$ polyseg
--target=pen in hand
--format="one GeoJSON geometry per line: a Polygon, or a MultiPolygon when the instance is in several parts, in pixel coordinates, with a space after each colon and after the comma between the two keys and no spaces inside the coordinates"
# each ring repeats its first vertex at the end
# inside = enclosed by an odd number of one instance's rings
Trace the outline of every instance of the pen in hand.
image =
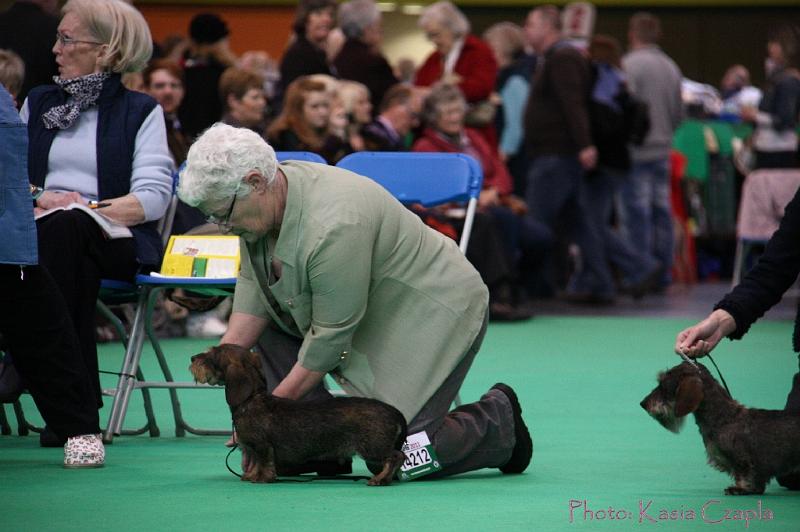
{"type": "Polygon", "coordinates": [[[91,209],[97,209],[107,207],[111,205],[111,203],[109,202],[100,202],[92,200],[88,202],[88,207],[91,209]]]}

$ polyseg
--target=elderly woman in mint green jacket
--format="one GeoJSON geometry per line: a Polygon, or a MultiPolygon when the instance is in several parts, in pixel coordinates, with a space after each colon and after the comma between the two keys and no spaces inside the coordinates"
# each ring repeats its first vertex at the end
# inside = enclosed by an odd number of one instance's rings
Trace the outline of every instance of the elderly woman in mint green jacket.
{"type": "Polygon", "coordinates": [[[242,239],[242,261],[229,328],[221,341],[251,348],[258,344],[265,358],[268,386],[274,395],[297,400],[325,396],[322,379],[329,372],[349,395],[377,398],[398,408],[409,423],[409,434],[426,431],[442,466],[441,476],[492,466],[509,473],[521,473],[529,464],[533,446],[514,390],[504,384],[497,384],[474,403],[447,412],[479,348],[486,328],[488,293],[479,276],[452,241],[430,229],[374,181],[341,169],[313,163],[291,162],[278,165],[272,148],[253,132],[219,124],[206,131],[191,147],[178,192],[182,200],[209,215],[209,220],[242,239]]]}

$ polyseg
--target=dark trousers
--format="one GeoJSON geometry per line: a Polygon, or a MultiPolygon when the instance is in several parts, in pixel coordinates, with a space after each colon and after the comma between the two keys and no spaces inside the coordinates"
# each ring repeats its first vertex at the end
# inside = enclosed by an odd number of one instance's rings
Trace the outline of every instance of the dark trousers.
{"type": "MultiPolygon", "coordinates": [[[[461,361],[414,418],[408,424],[408,433],[413,434],[425,430],[443,467],[442,471],[425,478],[437,478],[484,468],[494,468],[504,465],[510,458],[515,442],[513,413],[510,402],[504,393],[497,390],[489,390],[476,402],[462,405],[452,410],[450,408],[480,347],[486,330],[487,320],[479,334],[461,361]]],[[[288,373],[297,361],[297,355],[303,340],[291,337],[275,329],[268,329],[262,336],[258,344],[262,352],[268,389],[270,393],[288,373]]],[[[305,395],[304,400],[331,398],[329,392],[321,385],[305,395]]]]}
{"type": "MultiPolygon", "coordinates": [[[[583,188],[584,172],[576,156],[548,155],[540,155],[533,159],[528,175],[528,186],[526,192],[526,201],[530,210],[530,216],[549,227],[556,234],[561,225],[569,231],[573,241],[579,246],[581,253],[581,267],[579,276],[573,276],[567,291],[604,296],[613,295],[614,287],[613,280],[602,252],[602,244],[599,229],[590,222],[585,203],[585,192],[583,188]]],[[[547,263],[549,280],[555,285],[556,273],[554,260],[547,263]]]]}
{"type": "Polygon", "coordinates": [[[623,275],[623,284],[630,286],[640,282],[646,278],[659,264],[650,254],[647,250],[637,248],[629,238],[610,224],[615,197],[629,177],[624,171],[599,166],[592,174],[585,179],[585,204],[591,224],[597,228],[601,237],[601,250],[606,261],[617,267],[623,275]]]}
{"type": "Polygon", "coordinates": [[[63,437],[100,433],[96,401],[89,375],[82,358],[74,328],[61,293],[46,269],[40,266],[28,266],[21,270],[19,266],[0,265],[0,290],[3,300],[0,310],[0,330],[5,338],[15,366],[32,396],[46,424],[55,432],[63,437]]]}
{"type": "Polygon", "coordinates": [[[442,470],[424,478],[434,479],[485,468],[496,468],[508,463],[516,442],[512,407],[507,396],[499,390],[490,390],[483,394],[478,401],[462,405],[450,410],[452,404],[482,343],[488,321],[484,321],[483,328],[461,361],[408,425],[408,433],[412,434],[425,430],[442,465],[442,470]]]}
{"type": "MultiPolygon", "coordinates": [[[[792,382],[792,386],[789,393],[787,397],[787,401],[785,406],[785,410],[797,412],[800,412],[800,371],[794,375],[792,382]]],[[[800,357],[798,360],[800,361],[800,357]]]]}
{"type": "Polygon", "coordinates": [[[52,214],[37,221],[40,264],[46,268],[52,276],[64,299],[79,345],[83,366],[91,381],[98,408],[102,406],[102,399],[98,369],[95,322],[96,306],[101,278],[131,281],[134,277],[138,267],[134,242],[132,238],[108,240],[92,218],[79,210],[68,210],[52,214]]]}

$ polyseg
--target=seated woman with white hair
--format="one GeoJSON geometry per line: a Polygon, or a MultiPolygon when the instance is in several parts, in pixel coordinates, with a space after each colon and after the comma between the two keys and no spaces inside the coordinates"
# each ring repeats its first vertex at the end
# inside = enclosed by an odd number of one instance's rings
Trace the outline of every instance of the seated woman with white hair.
{"type": "MultiPolygon", "coordinates": [[[[477,401],[448,412],[487,331],[488,290],[454,242],[427,227],[375,181],[337,167],[298,161],[277,164],[274,150],[254,132],[217,123],[192,145],[177,191],[182,200],[206,213],[222,230],[241,237],[242,259],[229,326],[221,341],[250,349],[258,345],[263,355],[268,389],[275,396],[297,400],[330,397],[321,380],[329,372],[349,395],[377,398],[400,409],[408,423],[409,434],[426,431],[442,467],[434,476],[444,476],[482,468],[498,468],[505,473],[522,473],[530,463],[533,445],[516,395],[509,385],[497,383],[477,401]]],[[[350,467],[333,464],[339,472],[350,467]]]]}
{"type": "MultiPolygon", "coordinates": [[[[89,374],[97,407],[102,406],[95,335],[95,309],[101,278],[132,281],[138,271],[159,265],[163,246],[155,224],[165,213],[173,189],[163,110],[150,95],[127,90],[120,82],[121,73],[139,71],[147,64],[152,52],[152,37],[143,16],[134,8],[121,0],[70,0],[64,5],[53,51],[60,71],[54,85],[40,86],[30,92],[20,113],[27,126],[29,137],[28,167],[31,183],[36,186],[36,213],[77,203],[100,202],[102,215],[131,229],[133,237],[109,239],[92,217],[78,209],[57,211],[37,220],[40,263],[49,270],[64,296],[82,353],[82,366],[74,370],[89,374]]],[[[102,464],[102,444],[96,421],[85,447],[92,449],[74,460],[102,464]]],[[[43,446],[59,446],[76,434],[45,431],[40,440],[43,446]]]]}
{"type": "Polygon", "coordinates": [[[419,25],[436,48],[417,71],[414,84],[418,86],[429,87],[439,82],[443,82],[455,85],[460,89],[472,111],[467,116],[468,125],[477,128],[491,146],[497,146],[497,136],[494,125],[493,105],[489,99],[494,90],[498,67],[493,52],[485,42],[470,33],[470,24],[467,18],[457,7],[447,0],[443,0],[427,6],[419,17],[419,25]],[[479,108],[490,112],[477,112],[479,108]]]}

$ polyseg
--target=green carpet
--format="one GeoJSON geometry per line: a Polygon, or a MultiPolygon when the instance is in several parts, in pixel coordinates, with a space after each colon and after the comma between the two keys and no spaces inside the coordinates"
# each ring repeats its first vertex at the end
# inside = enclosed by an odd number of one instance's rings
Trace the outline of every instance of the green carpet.
{"type": "MultiPolygon", "coordinates": [[[[496,470],[483,470],[443,480],[393,484],[387,488],[369,488],[364,481],[327,481],[257,485],[241,482],[225,469],[224,437],[175,437],[166,390],[153,391],[162,437],[119,437],[107,449],[107,466],[98,470],[74,471],[61,468],[61,449],[40,449],[37,437],[0,436],[0,530],[389,530],[562,530],[640,528],[652,525],[685,530],[800,530],[800,493],[790,492],[771,482],[763,496],[727,497],[722,494],[731,479],[707,466],[699,433],[690,418],[679,436],[662,429],[641,410],[638,403],[654,386],[657,372],[680,361],[670,351],[676,332],[690,321],[669,319],[538,317],[525,324],[493,324],[461,392],[463,400],[472,401],[498,380],[516,388],[535,441],[534,463],[525,475],[504,476],[496,470]],[[743,517],[746,510],[759,511],[763,519],[720,521],[728,508],[732,517],[743,517]],[[672,512],[673,520],[657,523],[662,511],[672,512]]],[[[790,349],[791,323],[765,322],[756,325],[743,342],[724,341],[714,354],[735,398],[749,406],[781,409],[798,361],[790,349]]],[[[181,397],[190,424],[223,429],[230,423],[221,391],[183,391],[181,397]]],[[[188,379],[188,358],[208,343],[189,339],[164,342],[177,378],[188,379]]],[[[121,348],[114,344],[101,346],[101,367],[112,371],[119,367],[121,348]]],[[[131,427],[144,420],[139,394],[132,401],[126,426],[131,427]]],[[[158,376],[153,357],[145,354],[145,376],[158,376]]],[[[35,423],[41,422],[28,396],[24,410],[35,423]]],[[[357,460],[354,473],[367,474],[364,464],[357,460]]],[[[115,386],[115,378],[103,375],[104,386],[115,386]]],[[[238,452],[230,461],[238,470],[238,452]]]]}

